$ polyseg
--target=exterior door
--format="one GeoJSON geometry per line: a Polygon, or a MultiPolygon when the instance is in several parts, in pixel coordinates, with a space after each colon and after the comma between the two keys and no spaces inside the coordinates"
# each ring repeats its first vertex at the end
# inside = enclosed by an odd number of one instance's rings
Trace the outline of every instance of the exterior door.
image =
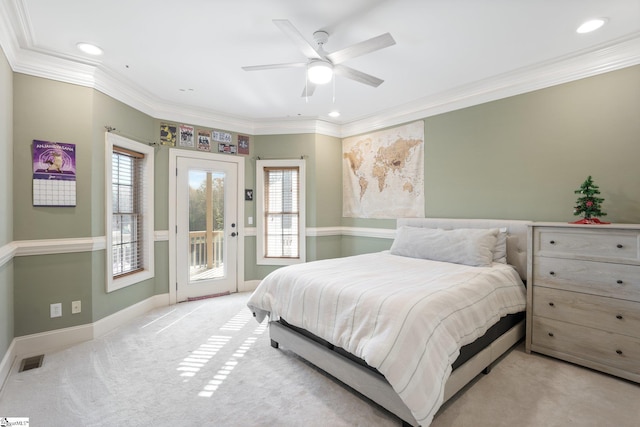
{"type": "Polygon", "coordinates": [[[235,292],[237,288],[238,227],[237,202],[238,193],[237,174],[237,164],[229,162],[178,157],[177,162],[176,203],[176,222],[177,302],[227,292],[235,292]]]}

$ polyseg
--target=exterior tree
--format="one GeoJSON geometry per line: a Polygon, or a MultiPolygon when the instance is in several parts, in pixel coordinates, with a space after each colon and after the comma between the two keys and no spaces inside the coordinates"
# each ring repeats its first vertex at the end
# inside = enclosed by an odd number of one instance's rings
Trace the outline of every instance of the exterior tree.
{"type": "Polygon", "coordinates": [[[574,193],[582,195],[577,200],[576,205],[574,208],[574,215],[582,215],[583,219],[573,223],[592,224],[600,224],[604,223],[597,218],[608,215],[601,210],[601,204],[605,199],[596,196],[600,194],[599,188],[593,181],[591,176],[589,176],[582,184],[579,190],[575,190],[574,193]]]}
{"type": "MultiPolygon", "coordinates": [[[[198,188],[189,187],[189,231],[202,231],[206,230],[206,214],[207,210],[206,201],[206,183],[204,180],[198,188]]],[[[224,226],[223,222],[224,216],[224,180],[215,176],[212,180],[212,191],[213,231],[223,230],[224,226]]]]}

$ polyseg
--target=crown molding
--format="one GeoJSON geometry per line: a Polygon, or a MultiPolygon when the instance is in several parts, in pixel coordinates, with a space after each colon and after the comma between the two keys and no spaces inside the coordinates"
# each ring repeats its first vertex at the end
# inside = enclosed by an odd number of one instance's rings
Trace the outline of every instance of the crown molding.
{"type": "Polygon", "coordinates": [[[402,106],[384,111],[341,126],[341,137],[347,137],[428,117],[549,87],[640,64],[640,31],[610,43],[562,57],[518,69],[511,72],[462,86],[408,103],[402,106]]]}
{"type": "Polygon", "coordinates": [[[254,135],[294,134],[303,133],[311,133],[320,134],[337,137],[341,137],[340,125],[332,123],[323,120],[310,118],[308,119],[275,120],[264,120],[254,122],[254,135]]]}
{"type": "Polygon", "coordinates": [[[78,57],[55,56],[34,49],[28,17],[20,1],[1,1],[0,9],[0,44],[13,71],[35,76],[93,88],[154,118],[184,123],[189,123],[253,135],[313,133],[343,138],[368,132],[463,108],[533,91],[576,80],[640,64],[640,31],[609,43],[544,62],[536,64],[436,94],[396,107],[346,123],[333,123],[315,118],[256,120],[224,114],[220,112],[183,105],[168,104],[108,70],[100,68],[99,63],[82,62],[78,57]]]}

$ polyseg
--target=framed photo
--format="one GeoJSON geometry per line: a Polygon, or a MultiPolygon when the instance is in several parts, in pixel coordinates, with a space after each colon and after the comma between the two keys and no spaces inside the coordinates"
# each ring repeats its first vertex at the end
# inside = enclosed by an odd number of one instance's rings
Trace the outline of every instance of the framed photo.
{"type": "Polygon", "coordinates": [[[174,146],[176,145],[176,139],[177,127],[175,124],[161,123],[160,130],[160,141],[161,145],[165,145],[174,146]]]}
{"type": "Polygon", "coordinates": [[[204,130],[198,130],[198,147],[197,145],[198,150],[205,151],[211,151],[211,135],[210,131],[204,130]]]}
{"type": "Polygon", "coordinates": [[[237,146],[233,144],[223,143],[219,143],[218,146],[218,152],[220,153],[233,154],[237,154],[237,146]]]}
{"type": "Polygon", "coordinates": [[[242,135],[238,135],[238,154],[249,155],[250,153],[250,149],[249,136],[242,135]]]}
{"type": "Polygon", "coordinates": [[[232,136],[230,133],[221,131],[214,130],[212,133],[212,137],[213,141],[217,142],[226,143],[231,143],[232,141],[232,136]]]}
{"type": "Polygon", "coordinates": [[[190,126],[184,125],[180,125],[179,130],[179,145],[183,147],[189,147],[193,148],[195,144],[194,143],[194,128],[190,126]]]}

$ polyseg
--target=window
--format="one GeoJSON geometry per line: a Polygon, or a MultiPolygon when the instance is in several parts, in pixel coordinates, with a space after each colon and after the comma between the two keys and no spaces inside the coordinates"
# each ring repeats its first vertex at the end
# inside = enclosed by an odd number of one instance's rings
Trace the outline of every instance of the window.
{"type": "Polygon", "coordinates": [[[106,133],[106,189],[106,213],[107,293],[154,277],[153,213],[153,148],[111,133],[106,133]]]}
{"type": "Polygon", "coordinates": [[[304,195],[305,181],[304,160],[257,160],[257,264],[284,265],[305,262],[305,199],[304,195]]]}

